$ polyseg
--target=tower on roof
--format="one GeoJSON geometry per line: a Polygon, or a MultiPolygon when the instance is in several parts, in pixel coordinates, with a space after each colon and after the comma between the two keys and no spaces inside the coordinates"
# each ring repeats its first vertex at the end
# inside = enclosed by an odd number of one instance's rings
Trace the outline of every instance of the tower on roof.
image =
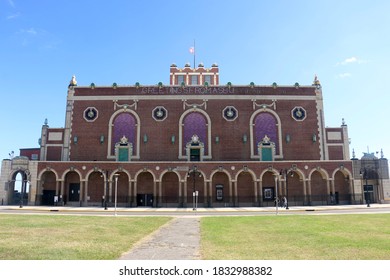
{"type": "Polygon", "coordinates": [[[170,85],[185,86],[192,86],[207,85],[211,86],[215,85],[219,85],[219,69],[217,64],[215,63],[209,68],[205,68],[203,63],[199,63],[198,68],[191,68],[190,63],[186,63],[184,68],[178,68],[176,64],[172,64],[170,67],[170,85]]]}

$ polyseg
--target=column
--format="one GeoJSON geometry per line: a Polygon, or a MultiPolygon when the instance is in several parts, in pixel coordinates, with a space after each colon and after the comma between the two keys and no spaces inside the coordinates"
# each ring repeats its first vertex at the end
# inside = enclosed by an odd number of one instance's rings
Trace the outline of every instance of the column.
{"type": "Polygon", "coordinates": [[[258,201],[258,196],[257,181],[255,180],[253,181],[254,185],[254,205],[257,205],[258,201]]]}
{"type": "Polygon", "coordinates": [[[308,179],[304,179],[303,182],[303,190],[304,198],[304,202],[307,201],[307,204],[310,205],[311,205],[311,198],[312,197],[308,196],[308,184],[307,186],[308,179]]]}
{"type": "MultiPolygon", "coordinates": [[[[182,207],[187,207],[187,180],[182,181],[183,183],[183,192],[185,192],[180,194],[182,195],[180,195],[182,199],[181,202],[182,200],[182,207]]],[[[180,190],[181,192],[181,187],[180,190]]]]}
{"type": "Polygon", "coordinates": [[[152,207],[157,207],[158,196],[157,195],[157,183],[158,185],[160,181],[158,180],[157,180],[153,182],[153,202],[152,207]]]}

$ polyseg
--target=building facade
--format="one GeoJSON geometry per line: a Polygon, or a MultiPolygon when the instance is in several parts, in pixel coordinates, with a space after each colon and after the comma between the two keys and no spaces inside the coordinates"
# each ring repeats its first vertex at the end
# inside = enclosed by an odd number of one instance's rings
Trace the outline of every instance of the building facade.
{"type": "Polygon", "coordinates": [[[312,85],[279,86],[275,83],[270,86],[219,84],[219,67],[214,63],[211,68],[205,68],[202,63],[195,70],[188,64],[182,69],[173,64],[170,68],[170,85],[145,86],[137,83],[133,86],[120,86],[115,83],[110,86],[78,86],[74,76],[68,87],[64,128],[51,128],[45,120],[42,130],[39,149],[21,149],[21,156],[2,161],[0,198],[3,204],[40,205],[109,206],[115,202],[120,207],[192,207],[196,201],[199,207],[273,206],[276,198],[286,197],[290,206],[299,205],[356,204],[368,200],[372,203],[390,203],[390,186],[387,161],[383,156],[370,158],[370,162],[349,157],[348,126],[343,122],[340,127],[326,128],[321,84],[316,76],[312,85]],[[19,195],[15,188],[18,173],[22,185],[19,195]]]}

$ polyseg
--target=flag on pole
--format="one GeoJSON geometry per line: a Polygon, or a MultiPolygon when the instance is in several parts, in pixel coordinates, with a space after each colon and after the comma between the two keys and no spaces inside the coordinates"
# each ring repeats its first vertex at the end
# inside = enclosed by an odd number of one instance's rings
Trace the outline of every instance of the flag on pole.
{"type": "Polygon", "coordinates": [[[194,54],[195,52],[195,48],[194,47],[190,47],[189,51],[190,51],[191,54],[194,54]]]}

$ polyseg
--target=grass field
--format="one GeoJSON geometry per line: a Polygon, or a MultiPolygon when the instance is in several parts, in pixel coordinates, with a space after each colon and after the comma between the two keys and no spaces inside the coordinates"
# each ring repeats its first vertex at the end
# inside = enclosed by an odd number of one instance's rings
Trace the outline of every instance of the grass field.
{"type": "MultiPolygon", "coordinates": [[[[390,260],[390,214],[371,214],[369,215],[309,215],[238,217],[206,217],[201,219],[201,250],[202,258],[206,260],[254,260],[258,259],[285,260],[301,260],[305,259],[318,260],[356,260],[360,259],[379,260],[390,260]]],[[[5,260],[88,260],[117,259],[124,252],[130,249],[132,245],[170,220],[166,217],[100,217],[78,216],[18,215],[0,215],[0,259],[5,260]]]]}
{"type": "Polygon", "coordinates": [[[201,222],[202,242],[202,258],[212,260],[254,260],[258,259],[269,260],[359,260],[390,260],[390,214],[371,214],[369,215],[340,215],[276,216],[242,217],[213,217],[203,218],[201,222]]]}
{"type": "Polygon", "coordinates": [[[100,217],[78,216],[58,216],[36,215],[0,215],[0,259],[5,260],[88,260],[117,259],[124,252],[130,249],[133,244],[152,232],[167,222],[171,218],[161,217],[149,217],[145,218],[137,217],[100,217]]]}

